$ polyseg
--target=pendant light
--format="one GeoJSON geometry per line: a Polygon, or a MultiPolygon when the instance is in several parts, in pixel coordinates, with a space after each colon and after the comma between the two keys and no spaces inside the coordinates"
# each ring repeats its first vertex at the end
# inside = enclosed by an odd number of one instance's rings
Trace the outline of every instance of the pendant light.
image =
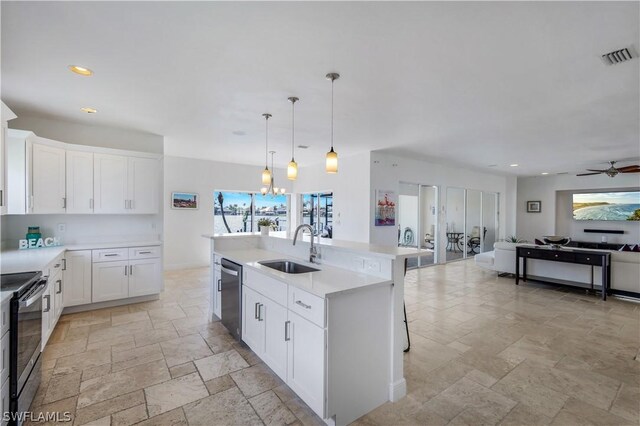
{"type": "Polygon", "coordinates": [[[270,185],[272,178],[272,174],[268,167],[268,119],[272,117],[272,115],[268,113],[261,114],[265,119],[266,130],[265,143],[265,168],[262,173],[262,185],[270,185]]]}
{"type": "Polygon", "coordinates": [[[337,173],[338,167],[338,156],[333,147],[334,120],[334,81],[338,79],[341,76],[337,73],[329,73],[326,75],[326,79],[331,80],[332,87],[331,96],[331,149],[326,155],[326,172],[333,174],[337,173]]]}
{"type": "Polygon", "coordinates": [[[298,172],[298,167],[295,161],[294,156],[294,150],[295,144],[294,146],[295,126],[295,102],[300,99],[296,97],[290,97],[287,99],[291,102],[292,106],[292,156],[291,160],[288,164],[287,171],[287,178],[290,180],[296,180],[298,172]]]}

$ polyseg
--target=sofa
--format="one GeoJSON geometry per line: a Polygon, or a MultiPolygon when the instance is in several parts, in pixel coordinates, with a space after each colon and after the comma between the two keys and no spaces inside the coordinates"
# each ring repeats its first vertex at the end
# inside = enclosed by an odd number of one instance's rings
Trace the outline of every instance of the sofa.
{"type": "MultiPolygon", "coordinates": [[[[632,296],[640,297],[640,252],[631,252],[611,251],[611,289],[623,294],[631,293],[632,296]]],[[[543,279],[575,281],[590,284],[592,277],[592,268],[587,265],[544,261],[544,260],[529,259],[527,265],[527,276],[532,279],[543,279]]],[[[493,251],[477,254],[474,259],[475,265],[501,273],[515,274],[515,252],[516,246],[525,244],[502,242],[495,242],[493,251]]],[[[594,286],[601,286],[601,276],[600,267],[593,267],[593,280],[594,286]]]]}

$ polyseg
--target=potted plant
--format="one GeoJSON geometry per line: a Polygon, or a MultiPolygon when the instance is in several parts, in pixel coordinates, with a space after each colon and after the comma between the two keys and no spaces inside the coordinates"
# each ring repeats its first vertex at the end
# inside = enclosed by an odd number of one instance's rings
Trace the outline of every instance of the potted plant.
{"type": "Polygon", "coordinates": [[[265,236],[269,235],[269,230],[274,226],[274,222],[270,219],[266,218],[262,218],[257,221],[261,233],[264,237],[265,236]]]}

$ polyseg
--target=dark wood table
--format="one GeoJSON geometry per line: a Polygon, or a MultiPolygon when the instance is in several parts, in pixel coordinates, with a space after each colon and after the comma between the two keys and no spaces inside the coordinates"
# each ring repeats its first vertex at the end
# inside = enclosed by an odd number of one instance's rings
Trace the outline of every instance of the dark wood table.
{"type": "MultiPolygon", "coordinates": [[[[595,266],[601,266],[602,282],[602,299],[606,300],[607,293],[610,289],[611,267],[611,253],[604,251],[582,250],[577,250],[565,248],[557,249],[553,249],[549,247],[521,246],[516,246],[516,266],[515,264],[516,285],[519,285],[520,273],[520,259],[523,258],[522,278],[525,282],[527,278],[527,259],[533,259],[586,265],[595,266]]],[[[594,290],[593,277],[591,283],[591,289],[594,290]]],[[[576,282],[577,287],[585,283],[580,283],[576,282]]]]}

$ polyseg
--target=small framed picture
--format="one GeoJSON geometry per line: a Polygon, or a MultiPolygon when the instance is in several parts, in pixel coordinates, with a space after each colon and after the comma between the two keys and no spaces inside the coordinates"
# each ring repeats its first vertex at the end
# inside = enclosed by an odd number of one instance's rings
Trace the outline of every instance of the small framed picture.
{"type": "Polygon", "coordinates": [[[172,208],[175,209],[182,209],[193,210],[198,209],[199,201],[199,196],[197,193],[181,192],[172,192],[171,198],[172,208]]]}
{"type": "Polygon", "coordinates": [[[527,212],[530,213],[540,213],[541,211],[541,201],[527,201],[527,212]]]}

